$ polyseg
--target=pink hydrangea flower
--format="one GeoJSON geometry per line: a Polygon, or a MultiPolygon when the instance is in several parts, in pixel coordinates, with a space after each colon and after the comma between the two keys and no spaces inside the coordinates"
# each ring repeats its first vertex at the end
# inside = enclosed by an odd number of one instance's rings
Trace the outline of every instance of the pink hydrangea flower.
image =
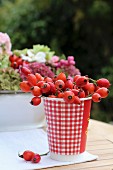
{"type": "Polygon", "coordinates": [[[51,60],[52,63],[57,63],[58,62],[60,58],[57,56],[53,56],[51,60]]]}
{"type": "Polygon", "coordinates": [[[4,33],[0,32],[0,54],[2,54],[6,53],[10,55],[12,53],[11,50],[11,45],[12,47],[11,43],[10,38],[7,33],[4,33]]]}

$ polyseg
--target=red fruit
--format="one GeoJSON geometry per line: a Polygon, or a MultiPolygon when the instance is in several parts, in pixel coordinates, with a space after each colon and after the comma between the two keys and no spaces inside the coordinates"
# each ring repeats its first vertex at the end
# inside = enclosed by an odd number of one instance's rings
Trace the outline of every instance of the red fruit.
{"type": "Polygon", "coordinates": [[[34,152],[27,150],[25,151],[24,151],[23,155],[19,155],[19,157],[20,157],[27,161],[31,161],[35,154],[34,152]]]}
{"type": "Polygon", "coordinates": [[[80,76],[76,81],[76,86],[81,87],[85,86],[87,84],[88,80],[88,78],[84,76],[80,76]]]}
{"type": "Polygon", "coordinates": [[[63,98],[66,103],[73,103],[75,99],[75,96],[73,92],[69,91],[65,91],[64,93],[64,97],[63,98]]]}
{"type": "Polygon", "coordinates": [[[31,72],[28,68],[21,66],[23,67],[20,67],[21,72],[26,76],[29,76],[27,75],[32,73],[31,72]]]}
{"type": "Polygon", "coordinates": [[[63,80],[61,81],[66,82],[66,76],[62,71],[59,75],[58,73],[57,80],[63,80]]]}
{"type": "Polygon", "coordinates": [[[78,96],[79,94],[79,90],[75,89],[70,90],[76,95],[74,96],[78,96]]]}
{"type": "Polygon", "coordinates": [[[62,92],[60,92],[57,97],[59,98],[63,98],[64,97],[64,93],[62,92]]]}
{"type": "Polygon", "coordinates": [[[95,92],[92,96],[92,100],[95,102],[100,102],[101,101],[101,97],[100,94],[96,93],[95,92]]]}
{"type": "Polygon", "coordinates": [[[17,62],[19,66],[23,64],[23,62],[22,58],[18,58],[16,62],[17,62]]]}
{"type": "Polygon", "coordinates": [[[41,97],[33,97],[30,103],[35,106],[39,105],[41,102],[41,97]]]}
{"type": "MultiPolygon", "coordinates": [[[[95,89],[96,89],[96,85],[92,84],[94,83],[89,83],[89,82],[85,85],[85,89],[91,94],[94,93],[95,89]]],[[[83,88],[84,88],[84,87],[83,86],[83,88]]]]}
{"type": "Polygon", "coordinates": [[[11,62],[11,67],[15,69],[17,69],[19,66],[17,62],[15,61],[13,62],[11,62]]]}
{"type": "Polygon", "coordinates": [[[54,94],[56,93],[56,89],[54,83],[50,82],[47,83],[50,85],[50,91],[53,95],[54,94]]]}
{"type": "Polygon", "coordinates": [[[82,77],[80,75],[76,75],[75,77],[74,75],[73,82],[77,82],[75,81],[80,77],[82,77]]]}
{"type": "Polygon", "coordinates": [[[35,75],[33,74],[28,74],[27,79],[28,83],[32,86],[35,86],[37,83],[37,79],[35,75]]]}
{"type": "Polygon", "coordinates": [[[58,80],[55,82],[55,86],[57,90],[58,88],[60,90],[64,88],[65,86],[64,81],[60,80],[58,80]]]}
{"type": "Polygon", "coordinates": [[[41,159],[41,156],[39,154],[35,154],[32,159],[32,162],[35,163],[39,163],[41,159]]]}
{"type": "Polygon", "coordinates": [[[99,87],[104,87],[109,88],[111,84],[110,83],[107,79],[103,78],[99,79],[96,81],[96,82],[99,87]]]}
{"type": "Polygon", "coordinates": [[[81,91],[80,89],[78,97],[81,98],[85,98],[85,93],[82,89],[81,91]]]}
{"type": "Polygon", "coordinates": [[[52,79],[54,83],[57,79],[57,75],[56,75],[52,78],[52,79]]]}
{"type": "Polygon", "coordinates": [[[37,77],[37,82],[40,81],[44,80],[43,79],[43,78],[39,73],[35,73],[36,79],[37,77]]]}
{"type": "Polygon", "coordinates": [[[15,55],[13,54],[9,56],[9,60],[10,62],[14,62],[19,58],[15,55]]]}
{"type": "Polygon", "coordinates": [[[49,95],[48,97],[52,98],[56,98],[56,96],[54,95],[49,95]]]}
{"type": "Polygon", "coordinates": [[[48,93],[50,90],[50,85],[47,83],[43,83],[43,85],[41,87],[41,92],[44,93],[48,93]]]}
{"type": "Polygon", "coordinates": [[[65,90],[66,88],[73,89],[73,83],[70,79],[67,79],[66,83],[65,81],[65,90]]]}
{"type": "Polygon", "coordinates": [[[44,80],[46,82],[53,82],[52,78],[48,77],[45,77],[44,80]]]}
{"type": "Polygon", "coordinates": [[[80,106],[81,103],[80,98],[77,96],[76,95],[73,103],[75,104],[79,104],[80,106]]]}
{"type": "Polygon", "coordinates": [[[24,92],[30,92],[30,90],[31,86],[29,85],[28,81],[22,81],[24,82],[20,82],[20,89],[24,92]]]}
{"type": "Polygon", "coordinates": [[[101,98],[106,98],[108,96],[109,92],[109,91],[106,87],[102,87],[100,88],[95,92],[99,94],[100,94],[101,98]]]}
{"type": "Polygon", "coordinates": [[[41,80],[43,81],[36,82],[38,83],[36,85],[41,88],[45,82],[46,81],[41,80]]]}
{"type": "Polygon", "coordinates": [[[32,87],[31,88],[31,93],[35,96],[39,96],[43,93],[41,93],[41,89],[37,86],[34,86],[32,87]]]}

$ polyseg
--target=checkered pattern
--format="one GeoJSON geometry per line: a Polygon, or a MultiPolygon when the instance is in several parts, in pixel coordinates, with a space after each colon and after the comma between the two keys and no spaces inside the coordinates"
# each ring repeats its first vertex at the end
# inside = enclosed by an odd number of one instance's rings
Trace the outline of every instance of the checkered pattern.
{"type": "Polygon", "coordinates": [[[68,104],[63,101],[58,101],[46,98],[44,98],[44,105],[46,116],[46,117],[48,128],[47,133],[48,131],[48,136],[49,148],[51,152],[62,155],[70,155],[79,154],[80,152],[81,139],[82,131],[83,116],[84,110],[84,101],[82,101],[80,105],[72,104],[68,104]]]}

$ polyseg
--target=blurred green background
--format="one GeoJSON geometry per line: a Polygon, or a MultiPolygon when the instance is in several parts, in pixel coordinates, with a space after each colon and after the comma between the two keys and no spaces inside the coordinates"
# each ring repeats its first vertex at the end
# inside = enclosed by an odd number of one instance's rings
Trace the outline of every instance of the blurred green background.
{"type": "MultiPolygon", "coordinates": [[[[32,47],[33,44],[42,44],[47,45],[59,55],[65,54],[66,56],[71,55],[75,56],[76,66],[80,70],[83,75],[88,75],[95,79],[102,77],[108,78],[112,85],[113,83],[113,0],[26,0],[0,0],[0,32],[4,32],[8,33],[11,39],[13,49],[33,48],[32,47]]],[[[113,121],[113,88],[111,85],[109,97],[106,99],[101,101],[101,103],[92,105],[92,110],[91,117],[94,119],[103,120],[101,121],[109,122],[113,121]]]]}

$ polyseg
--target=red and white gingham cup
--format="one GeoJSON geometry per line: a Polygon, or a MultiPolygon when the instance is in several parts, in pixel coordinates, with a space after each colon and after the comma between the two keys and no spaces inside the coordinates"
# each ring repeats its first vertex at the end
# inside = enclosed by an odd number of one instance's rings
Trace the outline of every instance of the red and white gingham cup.
{"type": "Polygon", "coordinates": [[[69,161],[73,160],[73,155],[77,155],[83,153],[85,150],[86,146],[87,130],[89,121],[91,104],[91,98],[83,98],[81,99],[81,103],[80,105],[76,104],[68,104],[63,101],[63,99],[45,97],[44,100],[44,107],[46,116],[47,124],[47,130],[49,147],[51,158],[63,161],[69,161]]]}

